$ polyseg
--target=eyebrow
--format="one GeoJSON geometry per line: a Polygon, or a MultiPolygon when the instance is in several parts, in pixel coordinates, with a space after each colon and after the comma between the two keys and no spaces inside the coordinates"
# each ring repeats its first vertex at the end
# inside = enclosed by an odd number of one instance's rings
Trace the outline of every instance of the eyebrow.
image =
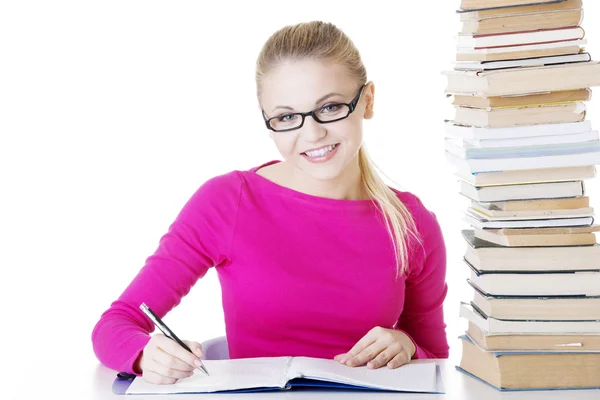
{"type": "MultiPolygon", "coordinates": [[[[337,95],[339,96],[343,96],[343,94],[332,92],[319,98],[315,103],[315,105],[317,105],[323,101],[329,98],[337,95]]],[[[292,110],[293,112],[293,108],[286,106],[285,106],[280,105],[276,107],[271,111],[273,112],[278,109],[280,108],[283,109],[292,110]]]]}

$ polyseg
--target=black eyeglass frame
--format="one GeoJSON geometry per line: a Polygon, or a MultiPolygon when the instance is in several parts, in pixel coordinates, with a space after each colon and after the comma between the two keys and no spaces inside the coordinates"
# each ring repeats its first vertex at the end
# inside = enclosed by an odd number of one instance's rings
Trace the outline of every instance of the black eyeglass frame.
{"type": "Polygon", "coordinates": [[[362,93],[363,89],[365,88],[366,84],[362,85],[357,94],[349,103],[330,103],[326,105],[305,113],[300,112],[296,113],[289,113],[281,115],[267,119],[264,110],[262,110],[263,118],[268,129],[269,129],[275,132],[285,132],[300,129],[303,125],[307,116],[311,115],[316,122],[323,124],[330,123],[345,119],[354,111],[362,93]],[[334,106],[335,105],[344,105],[348,107],[349,111],[345,116],[333,120],[325,121],[321,120],[317,117],[316,113],[321,110],[328,107],[334,106]],[[284,116],[289,116],[291,115],[298,115],[302,117],[302,120],[299,126],[293,128],[278,130],[274,129],[269,122],[274,119],[280,118],[284,116]]]}

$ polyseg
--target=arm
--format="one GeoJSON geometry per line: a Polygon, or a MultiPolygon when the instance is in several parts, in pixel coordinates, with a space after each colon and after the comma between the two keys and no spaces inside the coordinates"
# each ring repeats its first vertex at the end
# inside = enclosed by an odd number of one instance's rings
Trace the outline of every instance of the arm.
{"type": "Polygon", "coordinates": [[[120,296],[101,316],[92,333],[93,349],[98,359],[109,368],[141,376],[137,363],[142,351],[150,339],[150,333],[154,331],[154,325],[138,307],[144,301],[161,319],[176,306],[198,280],[205,275],[210,267],[219,265],[228,260],[231,242],[238,210],[241,188],[241,180],[233,173],[210,179],[199,188],[185,205],[169,228],[167,233],[161,237],[158,247],[154,254],[147,258],[144,266],[120,296]]]}
{"type": "Polygon", "coordinates": [[[417,248],[413,253],[406,283],[404,308],[395,328],[405,333],[414,343],[416,350],[413,356],[414,359],[425,358],[447,358],[449,354],[449,348],[446,335],[443,311],[443,303],[447,293],[446,274],[446,251],[445,244],[441,230],[435,214],[424,207],[417,198],[417,228],[421,235],[423,246],[415,244],[417,248]]]}

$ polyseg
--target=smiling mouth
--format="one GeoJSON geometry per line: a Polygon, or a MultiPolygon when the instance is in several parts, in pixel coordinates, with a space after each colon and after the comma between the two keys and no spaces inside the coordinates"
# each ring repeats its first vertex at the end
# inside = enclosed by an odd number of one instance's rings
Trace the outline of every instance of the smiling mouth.
{"type": "MultiPolygon", "coordinates": [[[[328,154],[333,151],[338,147],[339,147],[340,143],[337,143],[333,145],[333,149],[332,147],[331,150],[324,154],[323,156],[328,154]]],[[[304,155],[310,157],[312,157],[306,153],[308,152],[304,152],[299,154],[304,155]]],[[[314,157],[319,157],[319,155],[315,155],[314,157]]]]}

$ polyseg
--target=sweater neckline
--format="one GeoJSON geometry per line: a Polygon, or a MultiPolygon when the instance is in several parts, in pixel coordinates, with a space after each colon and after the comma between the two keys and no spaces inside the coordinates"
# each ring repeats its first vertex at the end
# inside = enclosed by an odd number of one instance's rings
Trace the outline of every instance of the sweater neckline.
{"type": "Polygon", "coordinates": [[[276,183],[256,173],[260,168],[280,162],[280,160],[271,160],[248,170],[250,176],[252,176],[258,182],[265,187],[279,194],[290,196],[306,200],[312,203],[331,207],[344,208],[352,208],[367,209],[373,207],[376,203],[372,200],[352,200],[327,198],[304,193],[276,183]]]}

